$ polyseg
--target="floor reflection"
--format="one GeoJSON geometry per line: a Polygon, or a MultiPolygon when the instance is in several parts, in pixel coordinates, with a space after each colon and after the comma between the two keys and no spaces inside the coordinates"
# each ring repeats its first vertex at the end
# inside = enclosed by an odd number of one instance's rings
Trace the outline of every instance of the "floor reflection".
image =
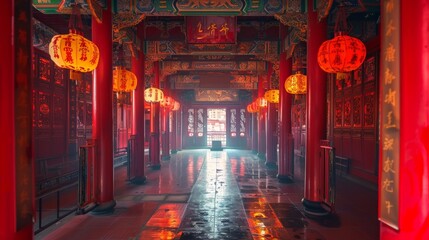
{"type": "Polygon", "coordinates": [[[203,239],[236,240],[272,240],[276,239],[289,240],[373,240],[378,239],[378,223],[376,217],[376,205],[377,193],[361,187],[352,182],[341,179],[338,183],[337,214],[329,218],[316,220],[307,218],[303,213],[301,201],[303,193],[303,181],[298,176],[293,184],[282,184],[278,182],[275,169],[267,169],[264,163],[249,151],[231,150],[218,151],[200,150],[186,150],[173,155],[170,161],[163,161],[161,170],[156,171],[147,169],[147,184],[139,186],[126,182],[126,168],[116,168],[115,173],[115,187],[117,206],[113,214],[106,216],[95,216],[90,214],[77,216],[71,216],[44,232],[36,236],[36,239],[115,239],[150,240],[154,239],[195,240],[203,239]]]}

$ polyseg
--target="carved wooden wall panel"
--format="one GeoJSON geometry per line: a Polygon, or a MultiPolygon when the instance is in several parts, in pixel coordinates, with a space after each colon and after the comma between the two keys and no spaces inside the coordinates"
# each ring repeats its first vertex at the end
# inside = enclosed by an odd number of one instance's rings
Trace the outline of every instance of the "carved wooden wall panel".
{"type": "Polygon", "coordinates": [[[63,70],[54,65],[47,54],[39,50],[35,49],[33,59],[33,73],[34,71],[32,96],[33,114],[34,148],[36,171],[36,175],[37,179],[48,177],[51,174],[59,174],[48,170],[53,167],[63,163],[68,154],[68,145],[69,141],[68,130],[69,126],[68,121],[68,83],[67,85],[68,78],[63,70]]]}
{"type": "Polygon", "coordinates": [[[378,83],[377,54],[373,53],[368,55],[366,60],[362,66],[358,69],[340,79],[331,74],[332,80],[331,82],[334,96],[332,105],[333,113],[333,140],[337,155],[351,159],[351,166],[350,173],[354,175],[370,181],[376,182],[378,172],[375,166],[378,159],[376,152],[377,144],[378,112],[377,108],[378,104],[378,83]]]}

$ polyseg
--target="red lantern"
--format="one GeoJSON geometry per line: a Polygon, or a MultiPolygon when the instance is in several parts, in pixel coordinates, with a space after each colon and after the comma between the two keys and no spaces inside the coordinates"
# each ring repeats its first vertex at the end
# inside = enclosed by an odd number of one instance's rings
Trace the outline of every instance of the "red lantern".
{"type": "Polygon", "coordinates": [[[252,104],[250,104],[252,103],[248,104],[246,108],[249,113],[255,113],[256,112],[253,108],[252,104]]]}
{"type": "Polygon", "coordinates": [[[365,46],[359,39],[345,35],[342,35],[340,31],[333,39],[325,41],[320,47],[318,53],[318,63],[321,68],[326,72],[331,73],[336,73],[349,72],[355,70],[360,67],[365,59],[366,55],[366,50],[365,46]]]}
{"type": "Polygon", "coordinates": [[[137,85],[137,78],[134,73],[125,69],[124,67],[114,67],[113,74],[113,91],[116,92],[131,92],[135,90],[137,85]]]}
{"type": "Polygon", "coordinates": [[[286,92],[290,93],[291,94],[305,94],[307,89],[307,76],[302,74],[298,71],[297,73],[292,75],[287,78],[284,85],[286,92]]]}
{"type": "Polygon", "coordinates": [[[171,97],[170,96],[166,96],[162,99],[160,103],[161,107],[163,107],[167,109],[173,109],[175,100],[171,97]]]}
{"type": "Polygon", "coordinates": [[[176,101],[174,101],[174,105],[172,109],[172,111],[176,111],[180,109],[180,103],[176,101]]]}
{"type": "Polygon", "coordinates": [[[151,87],[151,88],[146,89],[144,92],[144,97],[145,101],[149,102],[150,103],[156,103],[162,101],[163,97],[164,99],[164,94],[161,89],[151,87]]]}
{"type": "Polygon", "coordinates": [[[89,72],[94,70],[98,64],[100,55],[99,50],[96,44],[82,36],[78,30],[82,28],[80,13],[80,5],[75,3],[71,5],[73,7],[69,22],[69,34],[62,34],[53,36],[49,45],[49,54],[53,62],[60,68],[70,69],[70,79],[81,80],[81,75],[75,72],[89,72]]]}
{"type": "Polygon", "coordinates": [[[256,99],[256,103],[259,108],[263,107],[267,107],[268,104],[266,99],[264,97],[260,97],[256,99]]]}
{"type": "Polygon", "coordinates": [[[279,90],[277,89],[272,89],[270,90],[266,92],[265,91],[264,97],[268,102],[273,103],[279,103],[279,90]]]}

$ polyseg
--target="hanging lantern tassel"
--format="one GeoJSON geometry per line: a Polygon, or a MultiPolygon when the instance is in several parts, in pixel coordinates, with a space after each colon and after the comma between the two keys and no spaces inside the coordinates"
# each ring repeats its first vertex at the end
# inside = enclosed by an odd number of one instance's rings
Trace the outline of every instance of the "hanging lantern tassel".
{"type": "Polygon", "coordinates": [[[78,81],[82,80],[82,74],[83,73],[79,72],[73,70],[70,70],[70,80],[74,80],[78,81]]]}

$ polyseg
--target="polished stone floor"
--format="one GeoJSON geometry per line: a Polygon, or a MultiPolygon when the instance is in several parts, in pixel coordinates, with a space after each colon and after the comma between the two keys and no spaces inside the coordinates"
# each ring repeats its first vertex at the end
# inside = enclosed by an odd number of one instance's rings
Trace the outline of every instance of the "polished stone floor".
{"type": "Polygon", "coordinates": [[[347,179],[338,176],[337,183],[336,214],[328,218],[320,219],[310,219],[304,215],[301,200],[303,196],[303,160],[295,160],[295,182],[291,184],[283,184],[278,182],[275,169],[267,169],[264,163],[249,151],[235,150],[212,151],[205,150],[185,150],[173,155],[169,161],[162,161],[161,170],[146,169],[147,183],[143,185],[134,185],[126,181],[126,166],[115,168],[115,198],[117,205],[113,214],[103,216],[90,214],[69,216],[50,228],[36,235],[36,239],[139,239],[144,240],[161,239],[202,240],[208,239],[231,240],[239,239],[332,240],[374,240],[379,238],[379,224],[377,220],[377,192],[347,179]]]}

